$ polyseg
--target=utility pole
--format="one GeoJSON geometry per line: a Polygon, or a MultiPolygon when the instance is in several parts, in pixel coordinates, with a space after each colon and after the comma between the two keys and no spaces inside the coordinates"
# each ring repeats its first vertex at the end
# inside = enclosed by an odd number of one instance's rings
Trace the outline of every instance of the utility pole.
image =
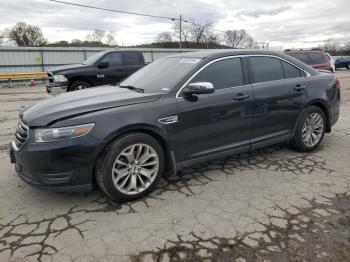
{"type": "Polygon", "coordinates": [[[180,31],[179,40],[179,47],[181,50],[182,46],[182,16],[180,13],[179,26],[179,33],[180,31]]]}

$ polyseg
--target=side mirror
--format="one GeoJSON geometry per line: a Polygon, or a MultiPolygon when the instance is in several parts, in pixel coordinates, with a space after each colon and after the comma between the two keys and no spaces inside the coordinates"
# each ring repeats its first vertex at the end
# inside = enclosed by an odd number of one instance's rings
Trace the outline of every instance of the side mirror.
{"type": "Polygon", "coordinates": [[[209,82],[194,82],[196,83],[191,83],[186,86],[183,90],[184,97],[185,96],[197,95],[204,94],[210,94],[215,92],[215,90],[213,84],[209,82]]]}
{"type": "Polygon", "coordinates": [[[98,63],[97,68],[101,69],[105,68],[108,68],[109,66],[109,62],[107,61],[102,61],[98,63]]]}

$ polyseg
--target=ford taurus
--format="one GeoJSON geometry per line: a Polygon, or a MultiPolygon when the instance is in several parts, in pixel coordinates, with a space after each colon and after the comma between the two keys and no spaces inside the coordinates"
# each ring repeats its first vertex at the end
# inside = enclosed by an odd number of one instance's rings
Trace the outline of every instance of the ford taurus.
{"type": "Polygon", "coordinates": [[[164,173],[175,173],[186,166],[283,142],[291,142],[298,151],[309,152],[318,147],[325,133],[329,131],[338,119],[340,110],[340,92],[339,83],[334,74],[317,71],[311,67],[283,53],[260,51],[239,51],[225,50],[187,53],[162,58],[144,67],[116,86],[108,86],[59,95],[39,102],[20,113],[20,118],[10,150],[11,159],[20,178],[32,186],[53,190],[74,192],[89,191],[98,186],[115,201],[128,201],[144,196],[152,191],[164,173]]]}

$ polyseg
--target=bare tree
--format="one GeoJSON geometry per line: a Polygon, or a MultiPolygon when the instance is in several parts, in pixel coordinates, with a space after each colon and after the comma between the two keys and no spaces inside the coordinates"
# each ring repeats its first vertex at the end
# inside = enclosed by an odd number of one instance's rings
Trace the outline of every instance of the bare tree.
{"type": "Polygon", "coordinates": [[[206,21],[205,23],[201,24],[194,21],[192,21],[191,24],[191,35],[192,41],[198,44],[199,43],[206,43],[206,39],[208,39],[208,35],[210,35],[210,27],[212,24],[212,22],[206,21]]]}
{"type": "Polygon", "coordinates": [[[20,22],[11,28],[6,30],[6,35],[10,40],[14,41],[17,45],[21,47],[30,46],[41,46],[46,45],[47,41],[44,37],[41,30],[38,26],[30,25],[23,22],[20,22]]]}
{"type": "MultiPolygon", "coordinates": [[[[182,24],[181,31],[181,40],[184,42],[186,42],[190,40],[191,36],[191,25],[188,24],[183,22],[182,24]]],[[[174,26],[174,39],[175,39],[179,41],[180,31],[180,23],[178,22],[176,22],[174,26]]]]}
{"type": "Polygon", "coordinates": [[[172,36],[170,32],[162,32],[157,36],[156,41],[157,43],[172,42],[172,36]]]}
{"type": "Polygon", "coordinates": [[[0,45],[2,43],[5,37],[4,38],[4,34],[1,30],[0,33],[0,45]]]}
{"type": "Polygon", "coordinates": [[[88,34],[86,38],[89,41],[95,42],[99,42],[102,43],[102,41],[105,36],[106,32],[102,30],[98,29],[95,29],[92,34],[88,34]]]}
{"type": "Polygon", "coordinates": [[[110,32],[106,34],[105,37],[105,43],[110,46],[112,46],[116,45],[116,40],[114,35],[113,32],[110,32]]]}
{"type": "Polygon", "coordinates": [[[252,48],[253,43],[254,41],[252,37],[243,29],[241,30],[229,30],[225,32],[225,40],[226,44],[233,48],[252,48]]]}

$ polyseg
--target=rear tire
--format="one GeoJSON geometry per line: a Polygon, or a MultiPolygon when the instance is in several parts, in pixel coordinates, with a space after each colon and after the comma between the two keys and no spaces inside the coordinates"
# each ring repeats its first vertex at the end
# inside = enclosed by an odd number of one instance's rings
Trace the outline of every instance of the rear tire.
{"type": "Polygon", "coordinates": [[[73,82],[70,86],[69,91],[73,91],[80,90],[88,88],[92,87],[91,86],[91,85],[85,81],[77,81],[73,82]]]}
{"type": "Polygon", "coordinates": [[[119,202],[131,201],[142,197],[153,191],[164,171],[164,164],[165,162],[163,149],[156,139],[143,133],[131,133],[123,136],[112,142],[98,160],[95,172],[97,182],[100,188],[113,200],[119,202]]]}
{"type": "Polygon", "coordinates": [[[297,125],[293,140],[294,147],[301,152],[309,152],[313,150],[318,147],[322,140],[325,133],[326,127],[326,117],[323,111],[319,107],[311,106],[304,110],[300,119],[297,125]]]}

